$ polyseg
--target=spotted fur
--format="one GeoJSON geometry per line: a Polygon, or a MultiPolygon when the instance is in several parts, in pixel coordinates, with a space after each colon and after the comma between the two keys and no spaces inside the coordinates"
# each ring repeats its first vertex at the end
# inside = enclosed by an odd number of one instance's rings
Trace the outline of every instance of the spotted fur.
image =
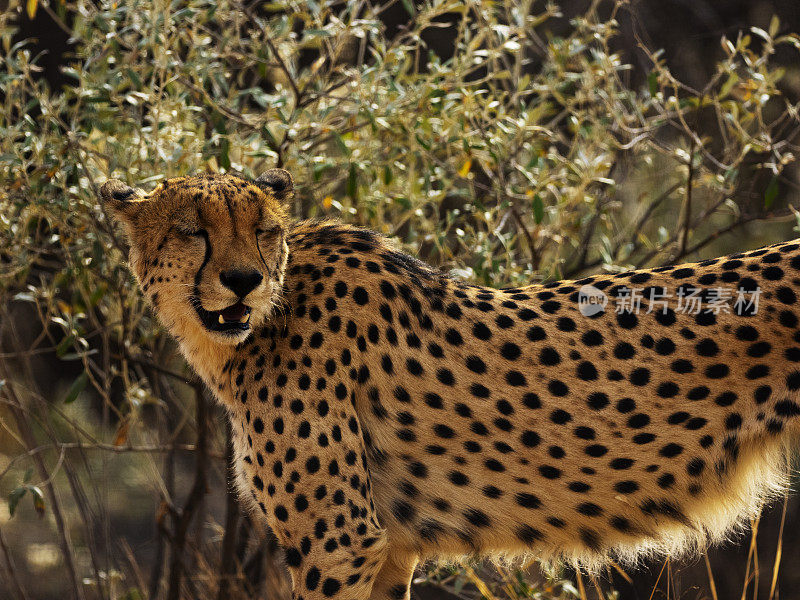
{"type": "Polygon", "coordinates": [[[407,599],[413,569],[419,560],[468,554],[529,555],[597,564],[608,558],[634,558],[648,552],[676,552],[721,539],[786,485],[786,452],[797,431],[800,349],[797,296],[800,291],[800,244],[796,241],[702,262],[511,289],[490,289],[455,280],[396,250],[376,233],[334,222],[290,222],[281,207],[291,189],[289,174],[275,172],[256,183],[226,175],[171,179],[147,196],[113,181],[103,187],[107,206],[124,221],[131,240],[131,264],[144,292],[193,365],[228,410],[233,426],[241,494],[272,528],[285,549],[296,598],[407,599]],[[589,284],[615,298],[627,287],[661,288],[730,286],[762,290],[758,311],[688,314],[643,303],[639,314],[608,309],[588,318],[578,311],[578,291],[589,284]],[[242,301],[254,308],[248,331],[228,337],[206,331],[191,308],[193,300],[214,311],[237,300],[218,283],[218,272],[233,263],[261,270],[265,281],[242,301]],[[199,238],[182,235],[187,226],[208,232],[199,238]]]}

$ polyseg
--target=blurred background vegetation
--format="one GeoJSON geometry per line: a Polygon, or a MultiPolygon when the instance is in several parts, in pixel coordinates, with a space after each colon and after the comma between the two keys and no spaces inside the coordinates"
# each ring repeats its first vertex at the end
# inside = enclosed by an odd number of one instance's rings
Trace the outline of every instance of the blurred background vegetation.
{"type": "MultiPolygon", "coordinates": [[[[96,190],[108,176],[148,189],[166,177],[208,170],[254,174],[276,165],[290,170],[296,179],[295,217],[334,217],[381,231],[421,258],[461,277],[490,285],[511,285],[709,257],[797,236],[800,49],[800,7],[795,0],[488,1],[346,0],[327,2],[10,0],[0,18],[0,598],[115,600],[290,597],[280,552],[271,536],[243,514],[229,488],[228,434],[224,417],[143,303],[126,268],[124,242],[100,208],[96,190]]],[[[800,598],[800,502],[789,496],[728,545],[691,560],[657,559],[637,566],[615,565],[596,577],[564,568],[544,575],[535,563],[496,568],[472,560],[465,567],[426,565],[415,579],[414,595],[420,599],[484,598],[800,598]]]]}

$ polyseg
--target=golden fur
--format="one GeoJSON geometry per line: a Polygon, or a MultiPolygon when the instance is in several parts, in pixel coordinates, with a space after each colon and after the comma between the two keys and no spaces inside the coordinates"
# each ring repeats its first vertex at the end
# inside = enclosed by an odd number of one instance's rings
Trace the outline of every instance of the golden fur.
{"type": "Polygon", "coordinates": [[[106,205],[123,223],[131,243],[131,267],[160,319],[179,341],[185,356],[228,410],[233,425],[240,492],[285,545],[296,598],[408,598],[411,575],[418,560],[474,554],[504,558],[523,555],[595,566],[610,558],[632,562],[645,555],[700,550],[738,530],[788,484],[788,451],[797,434],[800,349],[797,296],[800,291],[800,244],[794,242],[705,262],[498,291],[456,281],[391,248],[378,234],[333,222],[290,222],[283,207],[291,194],[291,177],[275,169],[253,182],[231,176],[199,176],[168,180],[148,195],[113,181],[102,186],[106,205]],[[645,300],[640,313],[608,310],[585,317],[578,303],[583,285],[618,299],[629,286],[658,290],[699,289],[710,299],[713,289],[724,285],[762,293],[758,310],[686,313],[645,300]]]}

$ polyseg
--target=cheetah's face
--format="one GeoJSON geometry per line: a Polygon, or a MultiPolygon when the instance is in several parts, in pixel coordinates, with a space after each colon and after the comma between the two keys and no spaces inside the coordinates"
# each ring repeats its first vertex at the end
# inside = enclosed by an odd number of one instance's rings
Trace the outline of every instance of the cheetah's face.
{"type": "Polygon", "coordinates": [[[106,207],[124,226],[130,242],[130,262],[141,288],[150,300],[164,324],[178,337],[205,336],[218,343],[237,344],[273,312],[281,289],[288,252],[285,236],[286,217],[283,203],[292,191],[292,179],[286,171],[274,168],[252,182],[233,176],[204,175],[168,180],[148,194],[112,179],[102,186],[101,193],[106,207]]]}

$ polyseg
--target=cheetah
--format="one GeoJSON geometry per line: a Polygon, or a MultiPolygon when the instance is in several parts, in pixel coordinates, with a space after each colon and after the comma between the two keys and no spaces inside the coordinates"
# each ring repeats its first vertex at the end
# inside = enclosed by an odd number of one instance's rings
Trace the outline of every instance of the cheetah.
{"type": "Polygon", "coordinates": [[[206,174],[168,179],[148,194],[111,179],[100,190],[105,209],[121,222],[130,243],[129,263],[142,291],[191,364],[226,409],[233,427],[238,487],[242,499],[273,531],[284,548],[295,599],[408,599],[412,574],[419,561],[468,555],[529,556],[592,566],[606,560],[699,548],[723,538],[785,488],[800,409],[799,240],[701,262],[506,289],[492,289],[459,281],[396,249],[375,232],[333,221],[293,221],[286,215],[294,184],[288,171],[273,168],[256,179],[206,174]],[[759,306],[710,306],[721,285],[759,296],[759,306]],[[703,310],[681,310],[670,295],[706,299],[703,310]],[[638,285],[640,310],[613,308],[612,303],[632,296],[638,285]]]}

